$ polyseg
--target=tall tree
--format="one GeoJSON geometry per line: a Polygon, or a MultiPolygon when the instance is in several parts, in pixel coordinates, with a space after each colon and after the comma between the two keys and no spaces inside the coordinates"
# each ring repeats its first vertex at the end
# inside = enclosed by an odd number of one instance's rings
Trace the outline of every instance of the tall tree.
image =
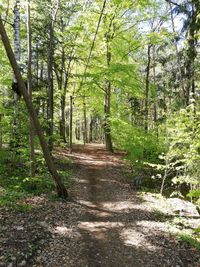
{"type": "Polygon", "coordinates": [[[49,143],[48,141],[50,151],[52,151],[53,147],[53,142],[54,122],[54,92],[53,73],[53,65],[54,45],[54,28],[57,14],[60,4],[60,0],[57,0],[55,5],[52,1],[50,1],[51,7],[50,14],[49,33],[48,53],[48,114],[48,120],[49,124],[48,129],[49,143]]]}
{"type": "MultiPolygon", "coordinates": [[[[31,102],[32,100],[32,35],[31,20],[30,16],[31,12],[30,5],[30,0],[28,0],[27,3],[27,42],[28,60],[28,68],[27,87],[31,102]]],[[[30,145],[30,175],[31,177],[35,176],[35,159],[34,140],[34,130],[32,120],[30,116],[30,127],[29,131],[30,145]]]]}

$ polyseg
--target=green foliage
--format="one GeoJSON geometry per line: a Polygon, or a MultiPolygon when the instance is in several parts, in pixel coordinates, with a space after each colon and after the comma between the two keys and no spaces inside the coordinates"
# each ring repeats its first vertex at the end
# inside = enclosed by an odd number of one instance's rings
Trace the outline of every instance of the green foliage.
{"type": "MultiPolygon", "coordinates": [[[[36,159],[37,169],[37,173],[35,177],[29,177],[29,162],[27,157],[22,152],[20,155],[13,157],[13,153],[7,149],[2,149],[0,152],[0,206],[5,206],[10,207],[23,212],[29,211],[32,207],[30,205],[23,202],[27,197],[35,195],[50,194],[55,190],[55,186],[53,181],[44,164],[44,159],[41,154],[37,155],[37,161],[36,159]]],[[[70,183],[69,178],[72,174],[72,170],[58,171],[62,175],[64,184],[69,187],[70,183]]],[[[64,160],[65,164],[70,162],[68,160],[64,160]]],[[[22,151],[26,154],[26,150],[22,151]]]]}
{"type": "Polygon", "coordinates": [[[180,184],[185,184],[189,186],[190,190],[188,197],[199,197],[200,170],[199,169],[200,159],[199,146],[200,148],[199,135],[199,124],[198,113],[194,114],[194,106],[192,105],[186,108],[172,114],[168,118],[165,125],[163,125],[164,131],[162,134],[164,134],[165,138],[166,153],[163,153],[160,157],[164,164],[160,164],[156,166],[158,170],[164,171],[165,175],[165,179],[172,182],[175,186],[178,191],[180,184]]]}
{"type": "Polygon", "coordinates": [[[157,138],[153,133],[146,133],[142,128],[131,125],[129,122],[119,119],[117,119],[113,118],[111,122],[112,124],[112,134],[115,145],[120,148],[128,152],[128,154],[127,159],[133,163],[141,163],[148,159],[149,162],[153,162],[157,161],[159,153],[161,153],[162,150],[157,138]]]}

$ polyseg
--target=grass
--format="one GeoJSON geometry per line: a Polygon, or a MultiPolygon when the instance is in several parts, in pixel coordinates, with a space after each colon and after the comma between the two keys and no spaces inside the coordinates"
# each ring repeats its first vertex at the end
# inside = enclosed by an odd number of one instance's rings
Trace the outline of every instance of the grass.
{"type": "Polygon", "coordinates": [[[193,235],[182,233],[184,234],[180,234],[179,236],[180,240],[197,249],[200,250],[200,242],[198,238],[191,236],[193,235]]]}

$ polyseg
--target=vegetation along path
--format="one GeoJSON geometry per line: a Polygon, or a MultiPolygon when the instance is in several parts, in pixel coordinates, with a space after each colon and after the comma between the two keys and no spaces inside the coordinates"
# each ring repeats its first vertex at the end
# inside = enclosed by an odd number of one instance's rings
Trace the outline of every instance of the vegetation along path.
{"type": "Polygon", "coordinates": [[[199,266],[198,263],[195,265],[199,255],[195,250],[191,250],[187,247],[183,247],[176,239],[169,235],[167,226],[164,219],[158,219],[156,215],[143,200],[138,197],[136,192],[130,189],[130,185],[123,175],[123,163],[120,153],[112,155],[108,153],[100,145],[89,145],[85,147],[81,146],[77,146],[72,157],[76,168],[76,178],[75,178],[72,192],[75,203],[71,204],[64,204],[56,210],[54,215],[57,221],[53,223],[49,223],[49,217],[46,222],[49,227],[54,233],[51,240],[39,254],[39,264],[35,263],[35,266],[55,266],[106,267],[163,266],[199,266]]]}

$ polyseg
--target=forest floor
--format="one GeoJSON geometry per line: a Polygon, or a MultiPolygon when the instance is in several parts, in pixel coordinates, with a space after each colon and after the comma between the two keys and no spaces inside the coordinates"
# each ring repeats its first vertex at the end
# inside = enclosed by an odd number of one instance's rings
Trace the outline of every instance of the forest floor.
{"type": "MultiPolygon", "coordinates": [[[[0,250],[0,266],[57,267],[152,267],[160,266],[165,267],[200,267],[200,251],[183,242],[169,231],[169,218],[157,212],[152,208],[148,199],[144,199],[136,190],[131,189],[130,181],[124,173],[126,166],[122,159],[123,153],[108,154],[101,145],[90,145],[84,146],[76,145],[71,156],[65,149],[56,149],[55,154],[56,159],[71,158],[73,171],[72,183],[70,189],[71,202],[51,200],[44,196],[36,196],[26,200],[34,208],[26,212],[11,211],[7,209],[2,209],[0,218],[3,223],[1,228],[0,239],[2,246],[0,250]]],[[[68,165],[60,164],[61,169],[68,168],[68,165]]]]}

